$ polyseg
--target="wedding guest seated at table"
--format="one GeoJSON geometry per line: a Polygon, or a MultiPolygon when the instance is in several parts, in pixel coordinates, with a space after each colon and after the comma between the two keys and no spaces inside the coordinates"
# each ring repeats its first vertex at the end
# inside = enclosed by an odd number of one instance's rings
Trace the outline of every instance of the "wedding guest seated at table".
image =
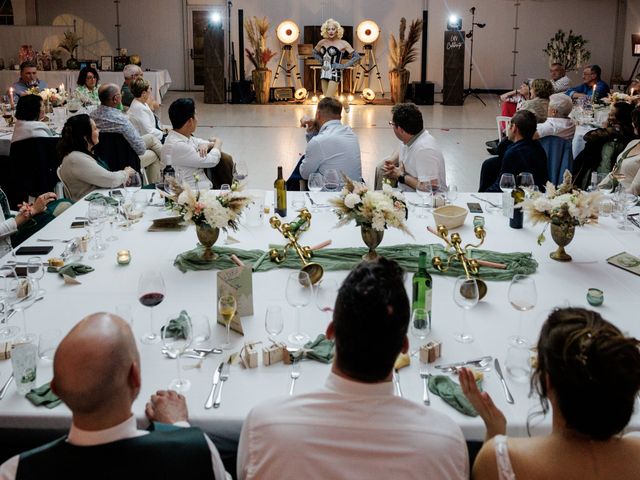
{"type": "Polygon", "coordinates": [[[432,185],[446,190],[446,171],[443,153],[438,143],[428,131],[424,129],[423,118],[419,109],[412,103],[396,104],[391,110],[393,120],[389,122],[396,137],[401,143],[399,149],[389,158],[384,161],[382,168],[385,177],[392,180],[397,181],[399,188],[403,191],[415,191],[420,177],[432,178],[432,185]]]}
{"type": "Polygon", "coordinates": [[[96,105],[100,103],[99,96],[99,73],[94,67],[87,66],[80,70],[77,81],[77,86],[75,92],[82,99],[83,103],[91,103],[96,105]]]}
{"type": "Polygon", "coordinates": [[[570,80],[568,76],[566,76],[566,70],[563,64],[555,62],[551,64],[550,69],[550,79],[555,93],[562,93],[570,88],[570,80]]]}
{"type": "Polygon", "coordinates": [[[561,93],[557,93],[550,96],[549,100],[548,115],[545,122],[537,124],[536,131],[534,138],[539,138],[547,136],[557,136],[571,142],[574,136],[576,128],[576,123],[568,117],[573,108],[573,104],[570,98],[561,93]]]}
{"type": "Polygon", "coordinates": [[[320,173],[324,175],[328,170],[332,169],[345,174],[350,178],[358,181],[362,179],[360,148],[357,137],[350,126],[341,124],[342,104],[335,97],[325,97],[318,103],[315,118],[303,117],[300,124],[306,128],[307,145],[304,156],[302,156],[287,182],[287,188],[292,191],[300,180],[307,180],[312,173],[320,173]]]}
{"type": "Polygon", "coordinates": [[[141,135],[151,134],[155,137],[163,144],[166,134],[158,127],[158,120],[148,105],[151,91],[149,82],[141,77],[131,83],[130,89],[135,99],[131,103],[127,114],[132,123],[141,135]]]}
{"type": "Polygon", "coordinates": [[[59,344],[54,358],[51,388],[72,412],[72,423],[68,434],[48,444],[13,457],[0,466],[0,479],[49,477],[60,478],[183,478],[187,470],[192,478],[210,478],[220,480],[228,478],[216,447],[200,429],[189,426],[186,399],[173,391],[159,391],[149,399],[145,412],[150,421],[158,422],[151,431],[138,429],[132,406],[139,394],[141,386],[141,369],[139,353],[129,325],[119,317],[108,313],[96,313],[86,317],[75,326],[59,344]]]}
{"type": "Polygon", "coordinates": [[[598,313],[580,308],[555,309],[543,325],[537,345],[537,362],[531,378],[531,390],[539,395],[543,414],[547,413],[551,404],[552,426],[551,435],[532,438],[506,438],[506,419],[486,392],[479,392],[472,373],[463,368],[459,378],[463,391],[484,420],[486,427],[486,441],[475,460],[472,476],[473,480],[522,479],[636,479],[640,470],[640,438],[620,435],[631,418],[640,386],[640,342],[635,338],[625,336],[619,329],[602,318],[598,313]]]}
{"type": "Polygon", "coordinates": [[[381,257],[377,262],[362,262],[351,271],[339,290],[332,321],[327,328],[327,337],[335,339],[335,355],[331,371],[324,387],[308,393],[274,399],[252,409],[243,425],[238,448],[238,479],[264,478],[381,479],[467,479],[469,474],[467,449],[460,427],[450,418],[434,409],[394,395],[392,372],[398,353],[408,351],[407,332],[410,314],[410,306],[404,284],[404,273],[396,262],[381,257]]]}
{"type": "Polygon", "coordinates": [[[632,113],[632,122],[636,138],[628,143],[625,148],[618,156],[613,170],[601,183],[602,186],[615,184],[619,182],[626,192],[636,195],[640,195],[640,107],[636,107],[632,113]]]}
{"type": "Polygon", "coordinates": [[[588,97],[592,96],[594,92],[594,85],[597,99],[603,98],[607,96],[610,90],[608,84],[601,80],[601,68],[597,65],[591,65],[585,67],[583,70],[583,83],[580,85],[569,89],[565,93],[573,99],[588,97]]]}
{"type": "Polygon", "coordinates": [[[504,116],[512,117],[524,102],[530,98],[530,93],[529,79],[520,85],[517,89],[505,93],[500,96],[501,104],[501,115],[504,116]]]}
{"type": "Polygon", "coordinates": [[[222,143],[220,139],[214,138],[209,141],[193,136],[198,126],[194,100],[190,98],[180,98],[170,105],[168,113],[173,128],[169,133],[162,148],[163,163],[170,165],[174,168],[176,177],[189,184],[194,188],[210,188],[219,189],[221,185],[233,183],[234,160],[227,154],[221,152],[222,143]],[[212,169],[212,178],[209,179],[205,173],[204,169],[212,169]]]}
{"type": "Polygon", "coordinates": [[[574,184],[580,188],[585,189],[590,185],[592,172],[609,173],[613,170],[617,158],[623,152],[630,141],[636,138],[632,121],[633,106],[625,102],[617,102],[611,106],[605,127],[592,130],[584,134],[585,148],[575,157],[573,166],[574,184]]]}
{"type": "Polygon", "coordinates": [[[69,118],[64,126],[61,139],[58,145],[58,153],[62,163],[58,170],[58,175],[69,192],[72,201],[78,201],[87,194],[97,189],[104,188],[114,188],[126,184],[129,177],[136,173],[133,168],[127,167],[123,170],[115,172],[109,171],[107,165],[93,154],[93,148],[99,143],[99,130],[93,120],[87,114],[79,114],[69,118]]]}
{"type": "Polygon", "coordinates": [[[126,115],[117,108],[121,101],[120,88],[114,84],[105,84],[99,88],[100,105],[91,113],[91,117],[102,132],[117,133],[121,134],[140,158],[140,167],[146,170],[149,184],[161,181],[161,173],[164,166],[161,161],[160,149],[162,145],[153,134],[140,135],[126,115]]]}
{"type": "Polygon", "coordinates": [[[543,79],[535,79],[531,82],[530,91],[530,98],[526,100],[519,106],[518,110],[529,110],[534,114],[538,123],[542,123],[547,119],[549,103],[549,98],[553,93],[553,85],[549,80],[543,79]]]}
{"type": "Polygon", "coordinates": [[[53,133],[46,124],[42,121],[45,116],[43,99],[38,95],[29,94],[20,97],[16,106],[15,116],[16,120],[11,140],[11,143],[35,137],[52,137],[53,133]]]}
{"type": "Polygon", "coordinates": [[[130,87],[133,82],[137,79],[143,77],[143,73],[142,69],[137,65],[133,64],[129,64],[124,67],[123,72],[124,78],[124,82],[121,87],[122,97],[122,103],[125,107],[129,108],[132,102],[133,102],[134,96],[131,91],[130,87]]]}
{"type": "Polygon", "coordinates": [[[523,172],[529,172],[533,174],[535,184],[543,191],[548,178],[546,153],[538,141],[533,139],[537,124],[535,115],[527,110],[520,110],[512,117],[508,129],[508,138],[512,143],[506,149],[502,157],[491,157],[483,162],[480,175],[480,192],[501,192],[499,185],[501,175],[505,173],[511,173],[515,176],[523,172]]]}
{"type": "Polygon", "coordinates": [[[20,77],[12,86],[14,90],[14,102],[18,102],[19,98],[20,97],[26,94],[29,89],[36,88],[40,91],[48,87],[47,86],[46,82],[38,79],[37,72],[37,64],[31,61],[25,61],[20,64],[20,77]]]}

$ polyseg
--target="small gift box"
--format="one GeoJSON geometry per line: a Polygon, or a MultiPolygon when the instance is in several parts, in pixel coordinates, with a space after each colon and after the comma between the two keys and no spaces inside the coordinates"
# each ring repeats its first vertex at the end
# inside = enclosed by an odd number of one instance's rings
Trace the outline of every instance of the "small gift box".
{"type": "Polygon", "coordinates": [[[258,368],[258,352],[257,345],[263,342],[255,342],[253,343],[245,343],[240,353],[240,355],[244,368],[258,368]]]}
{"type": "Polygon", "coordinates": [[[431,341],[424,345],[420,349],[420,361],[423,363],[433,363],[437,359],[441,357],[441,350],[442,342],[431,341]]]}
{"type": "Polygon", "coordinates": [[[285,345],[281,343],[275,343],[271,345],[262,348],[263,358],[263,364],[267,366],[283,361],[286,363],[290,363],[290,357],[285,345]]]}

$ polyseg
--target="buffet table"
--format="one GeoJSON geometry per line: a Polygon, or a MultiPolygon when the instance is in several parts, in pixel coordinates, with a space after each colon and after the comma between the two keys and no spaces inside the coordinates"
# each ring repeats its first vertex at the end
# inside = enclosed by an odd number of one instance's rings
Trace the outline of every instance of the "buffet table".
{"type": "MultiPolygon", "coordinates": [[[[119,240],[108,243],[103,259],[92,261],[85,258],[82,262],[95,268],[94,272],[78,277],[81,285],[66,285],[57,274],[47,273],[40,284],[46,291],[45,298],[27,310],[28,330],[38,334],[56,327],[64,334],[84,316],[97,311],[114,311],[118,305],[129,304],[133,311],[133,330],[137,339],[149,329],[148,310],[137,301],[137,283],[141,272],[154,268],[162,273],[166,286],[165,300],[155,309],[155,330],[183,308],[192,316],[207,315],[212,323],[213,344],[222,343],[225,333],[224,327],[215,323],[216,301],[216,271],[191,271],[183,273],[172,265],[177,254],[195,247],[197,240],[193,225],[182,231],[147,232],[151,219],[168,215],[161,206],[148,206],[142,219],[129,231],[115,230],[119,240]],[[116,264],[116,251],[130,249],[132,261],[127,267],[116,264]]],[[[524,314],[524,335],[533,340],[551,308],[568,305],[588,307],[585,296],[589,286],[604,290],[605,302],[597,311],[631,335],[640,336],[637,314],[640,309],[640,277],[606,264],[605,259],[623,251],[640,256],[640,230],[625,232],[618,229],[614,219],[605,218],[598,224],[577,228],[574,241],[565,248],[574,258],[569,264],[552,261],[547,255],[556,248],[550,238],[540,247],[535,242],[542,228],[525,224],[522,230],[511,230],[502,214],[485,214],[487,237],[483,248],[504,252],[532,252],[539,265],[535,275],[538,297],[536,308],[524,314]]],[[[433,312],[432,331],[428,339],[442,341],[442,356],[438,364],[489,355],[499,358],[504,368],[508,337],[517,332],[519,316],[507,300],[508,282],[488,282],[488,294],[466,317],[475,341],[469,344],[456,343],[452,335],[458,328],[462,312],[452,301],[452,292],[455,278],[433,274],[433,312]]],[[[241,423],[251,408],[266,399],[287,394],[290,382],[290,367],[281,363],[264,367],[261,357],[259,368],[244,370],[238,365],[232,365],[220,408],[205,411],[204,406],[215,368],[230,354],[228,350],[224,355],[208,355],[199,368],[184,369],[183,374],[193,385],[186,395],[192,424],[212,432],[223,430],[239,432],[241,423]]],[[[264,327],[264,316],[267,305],[282,305],[286,325],[279,339],[284,341],[294,327],[294,311],[285,300],[286,279],[291,270],[277,269],[264,273],[253,273],[254,315],[242,319],[245,337],[232,333],[233,352],[238,352],[245,341],[269,343],[264,327]]],[[[65,404],[51,410],[33,406],[12,387],[0,404],[0,428],[63,429],[69,426],[70,413],[65,404]]],[[[527,416],[539,408],[538,398],[528,398],[529,385],[506,378],[516,403],[508,404],[495,372],[487,371],[483,385],[508,418],[508,435],[525,437],[527,416]]],[[[161,344],[145,345],[139,342],[143,379],[141,393],[132,408],[140,423],[145,426],[144,406],[149,396],[157,390],[166,388],[176,376],[176,361],[161,356],[161,344]]],[[[314,245],[331,238],[333,247],[363,246],[359,229],[352,224],[335,229],[336,217],[328,208],[314,214],[310,230],[301,237],[302,245],[314,245]]],[[[69,228],[75,216],[86,216],[88,203],[83,199],[25,243],[32,245],[48,245],[35,239],[70,239],[84,231],[69,228]]],[[[231,235],[241,242],[231,246],[242,249],[267,249],[269,244],[283,244],[283,237],[270,227],[266,214],[258,227],[242,227],[231,235]]],[[[433,225],[433,217],[420,218],[411,210],[408,225],[415,239],[395,229],[386,230],[380,247],[406,243],[430,244],[441,242],[426,230],[426,225],[433,225]]],[[[296,388],[297,395],[322,387],[331,366],[304,359],[296,388]]],[[[483,440],[484,428],[481,419],[463,416],[432,394],[431,407],[447,414],[459,424],[468,440],[483,440]]],[[[414,358],[410,366],[401,370],[399,376],[405,398],[419,403],[423,400],[418,360],[414,358]]],[[[319,310],[313,302],[302,311],[302,329],[312,337],[324,332],[330,320],[330,314],[319,310]]],[[[52,375],[51,363],[39,360],[36,386],[48,382],[52,375]]],[[[465,243],[475,241],[470,214],[464,226],[458,229],[465,243]]],[[[0,361],[0,385],[11,373],[11,361],[0,361]]],[[[533,434],[550,431],[549,415],[533,427],[533,434]]],[[[341,282],[347,271],[325,272],[325,277],[341,282]]],[[[640,431],[640,414],[636,413],[628,429],[640,431]]],[[[474,199],[462,193],[455,203],[462,205],[474,199]]],[[[52,256],[61,254],[64,243],[50,243],[55,246],[52,256]]],[[[324,202],[330,194],[312,194],[316,200],[324,202]]],[[[194,366],[198,360],[184,359],[183,366],[194,366]]],[[[410,336],[411,352],[418,347],[417,340],[410,336]]],[[[225,234],[221,234],[217,245],[224,246],[225,234]]],[[[404,283],[411,292],[411,274],[404,283]]],[[[499,199],[496,194],[485,194],[485,198],[499,199]]],[[[109,226],[105,226],[103,237],[109,236],[109,226]]],[[[21,325],[17,315],[10,323],[21,325]]],[[[290,200],[301,194],[289,193],[290,200]]]]}
{"type": "MultiPolygon", "coordinates": [[[[49,88],[57,88],[60,84],[64,84],[66,89],[70,91],[75,91],[79,71],[65,70],[59,71],[38,71],[38,78],[46,82],[49,88]]],[[[153,97],[158,103],[162,103],[162,98],[168,90],[172,81],[168,70],[156,70],[154,71],[144,71],[144,78],[150,82],[153,97]]],[[[19,77],[19,72],[14,70],[0,70],[0,89],[7,90],[19,77]]],[[[123,72],[116,72],[100,71],[100,84],[110,83],[114,83],[120,86],[124,80],[123,72]]]]}

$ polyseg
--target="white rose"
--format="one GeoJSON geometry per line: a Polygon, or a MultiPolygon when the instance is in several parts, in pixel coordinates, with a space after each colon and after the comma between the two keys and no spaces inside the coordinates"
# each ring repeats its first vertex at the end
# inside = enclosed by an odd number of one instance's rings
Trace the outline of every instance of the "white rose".
{"type": "Polygon", "coordinates": [[[344,201],[345,206],[350,209],[353,209],[357,204],[361,203],[361,199],[359,195],[352,193],[350,193],[345,196],[344,201]]]}

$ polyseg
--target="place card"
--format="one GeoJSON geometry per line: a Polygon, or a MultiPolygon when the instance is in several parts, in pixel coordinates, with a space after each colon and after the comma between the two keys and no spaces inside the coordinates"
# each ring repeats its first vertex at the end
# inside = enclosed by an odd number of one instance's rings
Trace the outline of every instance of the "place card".
{"type": "Polygon", "coordinates": [[[421,346],[420,351],[420,359],[421,363],[433,363],[437,359],[441,357],[441,353],[442,342],[431,341],[426,344],[421,346]]]}
{"type": "MultiPolygon", "coordinates": [[[[239,334],[244,335],[243,329],[240,317],[253,315],[252,269],[250,264],[219,271],[217,275],[217,301],[224,295],[233,295],[237,303],[237,310],[230,324],[230,328],[239,334]]],[[[217,313],[217,322],[224,325],[222,317],[217,313]]]]}

